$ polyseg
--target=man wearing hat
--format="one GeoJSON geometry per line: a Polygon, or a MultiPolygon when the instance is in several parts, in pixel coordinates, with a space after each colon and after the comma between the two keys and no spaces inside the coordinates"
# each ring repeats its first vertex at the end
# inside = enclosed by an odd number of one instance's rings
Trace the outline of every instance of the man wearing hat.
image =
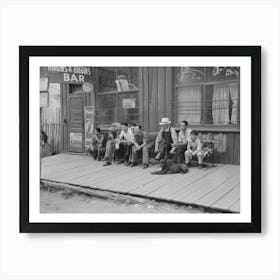
{"type": "Polygon", "coordinates": [[[171,121],[167,118],[162,118],[160,123],[159,123],[161,127],[155,141],[155,153],[157,153],[156,160],[162,159],[166,160],[168,157],[169,152],[172,148],[172,144],[177,144],[177,134],[175,130],[171,125],[171,121]]]}

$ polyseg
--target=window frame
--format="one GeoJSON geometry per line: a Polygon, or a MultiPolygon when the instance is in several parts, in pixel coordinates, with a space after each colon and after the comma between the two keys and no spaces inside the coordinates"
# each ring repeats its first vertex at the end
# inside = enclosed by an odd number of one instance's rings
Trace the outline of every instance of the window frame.
{"type": "Polygon", "coordinates": [[[198,125],[191,125],[193,129],[197,129],[203,131],[219,131],[240,132],[240,122],[237,124],[218,125],[211,123],[206,123],[206,112],[205,108],[206,104],[206,87],[210,85],[226,84],[237,83],[238,85],[239,93],[238,97],[239,101],[239,107],[240,105],[240,79],[225,80],[215,81],[206,81],[206,67],[204,67],[204,82],[194,82],[179,84],[177,84],[177,76],[179,67],[173,67],[173,76],[174,82],[172,106],[172,119],[175,120],[174,124],[175,128],[179,129],[178,116],[175,107],[178,101],[177,90],[179,88],[183,88],[195,86],[201,86],[201,123],[198,125]]]}
{"type": "MultiPolygon", "coordinates": [[[[95,113],[95,120],[96,125],[102,129],[107,129],[111,126],[111,122],[110,124],[106,123],[101,123],[97,122],[98,118],[97,117],[97,100],[98,96],[110,95],[114,95],[115,99],[115,104],[114,111],[113,122],[115,122],[119,121],[120,116],[119,99],[120,94],[136,94],[136,96],[138,104],[139,104],[139,99],[138,95],[139,91],[139,82],[140,84],[139,77],[139,69],[137,66],[138,70],[137,77],[138,82],[137,89],[133,89],[126,91],[120,91],[116,90],[112,91],[103,91],[105,92],[100,91],[99,78],[100,69],[105,68],[107,67],[96,67],[95,70],[95,84],[94,86],[96,94],[96,100],[95,104],[96,108],[95,113]]],[[[122,67],[111,67],[115,69],[115,72],[117,78],[118,76],[118,69],[122,67]]],[[[132,71],[129,71],[128,76],[128,81],[130,81],[132,77],[132,71]]],[[[138,121],[140,118],[139,109],[139,105],[138,108],[138,121]]],[[[127,68],[131,68],[133,67],[129,67],[127,68]]]]}

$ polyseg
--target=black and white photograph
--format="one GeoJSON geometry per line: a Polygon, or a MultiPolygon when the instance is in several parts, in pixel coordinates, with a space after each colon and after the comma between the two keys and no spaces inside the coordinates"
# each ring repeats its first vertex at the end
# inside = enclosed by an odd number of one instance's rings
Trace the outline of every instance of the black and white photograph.
{"type": "Polygon", "coordinates": [[[40,111],[40,152],[41,164],[40,187],[40,213],[229,213],[240,213],[240,105],[240,76],[241,68],[237,65],[216,65],[204,67],[195,67],[191,65],[180,67],[99,67],[55,66],[40,67],[40,111]]]}

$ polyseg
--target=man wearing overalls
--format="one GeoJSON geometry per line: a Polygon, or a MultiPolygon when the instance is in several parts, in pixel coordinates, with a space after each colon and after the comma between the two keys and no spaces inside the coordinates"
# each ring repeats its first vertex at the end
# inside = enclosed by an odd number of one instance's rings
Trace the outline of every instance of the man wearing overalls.
{"type": "Polygon", "coordinates": [[[161,159],[166,160],[172,147],[172,144],[177,144],[177,134],[173,126],[171,126],[171,121],[167,118],[162,118],[160,123],[161,128],[156,138],[155,143],[155,153],[157,153],[156,157],[155,159],[159,160],[161,159]]]}

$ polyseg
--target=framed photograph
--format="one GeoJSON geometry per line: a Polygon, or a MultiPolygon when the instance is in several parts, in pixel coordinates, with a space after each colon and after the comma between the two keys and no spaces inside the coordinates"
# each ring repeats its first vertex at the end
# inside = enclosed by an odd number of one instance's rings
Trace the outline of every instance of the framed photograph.
{"type": "Polygon", "coordinates": [[[239,232],[261,232],[261,46],[19,46],[20,86],[20,232],[83,232],[126,233],[239,232]],[[48,91],[48,106],[40,106],[43,102],[40,90],[43,85],[48,91]]]}

